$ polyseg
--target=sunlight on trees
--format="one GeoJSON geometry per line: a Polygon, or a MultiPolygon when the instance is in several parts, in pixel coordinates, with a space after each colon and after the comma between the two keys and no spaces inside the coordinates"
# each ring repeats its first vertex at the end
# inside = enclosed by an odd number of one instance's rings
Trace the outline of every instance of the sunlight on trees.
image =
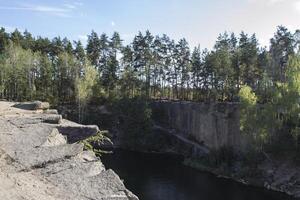
{"type": "Polygon", "coordinates": [[[83,74],[82,77],[77,77],[76,82],[75,80],[76,94],[77,98],[79,115],[78,118],[79,122],[83,121],[82,120],[82,117],[86,104],[93,94],[93,87],[94,87],[96,83],[97,73],[96,69],[94,68],[90,65],[85,65],[83,70],[83,74]]]}
{"type": "Polygon", "coordinates": [[[51,39],[40,37],[34,37],[26,30],[23,34],[17,30],[11,33],[7,33],[4,28],[0,28],[0,99],[23,101],[38,99],[48,101],[54,106],[64,104],[78,105],[79,121],[82,120],[85,106],[90,102],[97,104],[104,102],[114,102],[115,100],[141,98],[145,101],[153,99],[185,100],[201,102],[241,102],[241,131],[252,137],[261,149],[264,144],[274,143],[275,139],[287,133],[293,136],[297,146],[300,132],[299,115],[299,94],[300,90],[299,55],[299,30],[294,33],[280,25],[270,42],[270,49],[261,48],[255,34],[249,34],[242,32],[238,35],[226,32],[219,35],[212,50],[197,48],[191,49],[185,37],[176,42],[166,35],[152,35],[150,31],[140,32],[135,36],[132,42],[124,46],[120,35],[116,32],[109,36],[104,33],[100,35],[93,31],[89,34],[86,48],[78,41],[72,43],[69,39],[57,37],[51,39]]]}

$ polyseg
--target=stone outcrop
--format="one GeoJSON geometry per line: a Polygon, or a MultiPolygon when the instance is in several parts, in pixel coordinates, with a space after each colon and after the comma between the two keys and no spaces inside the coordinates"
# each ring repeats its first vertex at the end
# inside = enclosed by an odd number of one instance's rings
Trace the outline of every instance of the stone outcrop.
{"type": "Polygon", "coordinates": [[[31,110],[46,110],[50,108],[50,104],[48,102],[34,101],[35,102],[30,102],[18,103],[14,105],[14,107],[22,109],[31,110]]]}
{"type": "MultiPolygon", "coordinates": [[[[182,149],[190,150],[190,146],[198,146],[207,147],[208,151],[212,149],[218,149],[223,146],[230,146],[239,151],[245,151],[250,143],[250,139],[247,139],[246,136],[242,136],[239,130],[239,105],[235,103],[213,103],[207,104],[203,103],[185,102],[156,101],[151,104],[153,114],[153,118],[156,124],[156,131],[163,131],[174,137],[171,138],[181,138],[179,146],[174,152],[181,153],[182,149]]],[[[248,185],[253,185],[266,188],[271,190],[283,192],[299,199],[300,199],[300,168],[290,157],[268,156],[268,158],[260,162],[256,168],[252,169],[248,168],[247,174],[245,170],[239,167],[241,163],[237,162],[234,171],[224,173],[221,169],[208,168],[203,169],[218,175],[224,176],[248,185]],[[252,173],[253,170],[257,173],[252,173]]],[[[196,153],[196,158],[208,152],[200,147],[198,147],[200,153],[196,153]]],[[[188,151],[186,155],[192,157],[192,151],[188,151]]]]}
{"type": "Polygon", "coordinates": [[[6,102],[0,102],[0,199],[6,200],[23,199],[38,200],[61,199],[88,200],[92,199],[97,200],[138,200],[136,196],[126,189],[123,183],[118,176],[111,170],[106,170],[101,161],[93,152],[83,150],[83,145],[77,142],[95,134],[100,130],[95,126],[84,126],[64,119],[54,111],[42,111],[50,107],[45,103],[32,103],[17,104],[6,102]]]}
{"type": "Polygon", "coordinates": [[[239,115],[238,104],[232,103],[217,103],[211,104],[188,102],[155,101],[151,105],[153,112],[153,120],[160,125],[173,131],[173,132],[198,143],[211,149],[217,149],[223,146],[231,146],[239,149],[245,146],[245,140],[241,136],[239,129],[239,115]]]}
{"type": "Polygon", "coordinates": [[[69,142],[72,143],[80,141],[85,139],[86,138],[97,134],[99,130],[98,126],[92,125],[83,126],[79,125],[64,125],[58,127],[59,132],[64,135],[67,136],[69,142]]]}

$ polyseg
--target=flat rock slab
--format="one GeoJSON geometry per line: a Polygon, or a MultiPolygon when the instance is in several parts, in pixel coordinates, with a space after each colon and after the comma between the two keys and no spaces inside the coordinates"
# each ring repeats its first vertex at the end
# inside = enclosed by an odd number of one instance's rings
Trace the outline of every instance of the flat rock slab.
{"type": "Polygon", "coordinates": [[[41,168],[45,167],[48,163],[54,163],[59,162],[77,155],[83,151],[83,144],[73,144],[71,145],[65,145],[46,147],[42,147],[31,149],[27,151],[17,151],[13,157],[16,161],[22,164],[25,168],[25,169],[32,168],[41,168]]]}
{"type": "Polygon", "coordinates": [[[11,123],[19,127],[21,127],[25,125],[38,124],[44,123],[55,124],[60,124],[62,121],[62,117],[61,115],[53,114],[28,114],[24,115],[15,115],[7,116],[7,118],[9,118],[10,123],[11,123]]]}
{"type": "Polygon", "coordinates": [[[16,108],[27,110],[45,110],[50,108],[50,104],[47,102],[35,101],[33,102],[29,102],[17,103],[13,106],[16,108]]]}
{"type": "Polygon", "coordinates": [[[83,126],[61,125],[63,126],[57,126],[57,128],[61,134],[65,135],[68,139],[68,142],[71,143],[81,141],[89,137],[96,135],[99,131],[99,130],[98,126],[93,125],[83,126]]]}
{"type": "Polygon", "coordinates": [[[97,126],[84,126],[61,118],[56,111],[37,111],[40,109],[47,109],[50,105],[35,102],[15,105],[15,103],[0,101],[0,200],[7,200],[92,200],[138,200],[138,198],[127,189],[116,173],[111,170],[106,170],[101,161],[92,151],[83,151],[83,145],[80,141],[98,133],[99,129],[97,126]]]}
{"type": "Polygon", "coordinates": [[[60,137],[58,130],[50,126],[43,124],[33,124],[29,125],[24,123],[19,129],[16,125],[11,124],[9,120],[0,120],[0,124],[8,124],[5,129],[0,131],[0,148],[5,149],[8,154],[12,156],[16,153],[13,152],[23,151],[27,151],[31,149],[34,149],[41,146],[50,146],[51,141],[52,142],[59,145],[66,143],[66,139],[60,137]],[[60,140],[59,142],[55,141],[55,137],[60,140]]]}
{"type": "MultiPolygon", "coordinates": [[[[87,159],[84,158],[84,152],[83,152],[77,156],[70,159],[63,160],[62,162],[50,163],[43,168],[37,169],[40,173],[47,177],[53,176],[57,176],[57,179],[63,181],[61,178],[63,177],[64,181],[66,176],[67,176],[71,179],[80,179],[84,177],[91,177],[95,176],[99,174],[103,171],[105,171],[105,167],[103,165],[96,156],[91,160],[87,159]]],[[[68,184],[73,184],[72,181],[68,184]]]]}
{"type": "Polygon", "coordinates": [[[0,199],[3,200],[58,200],[80,200],[85,198],[78,198],[77,196],[70,193],[67,193],[63,190],[47,180],[45,178],[34,171],[20,172],[22,166],[16,162],[8,155],[4,151],[0,149],[0,199]]]}

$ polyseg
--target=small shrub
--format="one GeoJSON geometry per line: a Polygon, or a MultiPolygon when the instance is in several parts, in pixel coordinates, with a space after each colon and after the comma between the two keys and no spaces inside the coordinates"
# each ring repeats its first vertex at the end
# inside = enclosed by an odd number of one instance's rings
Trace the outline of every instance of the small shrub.
{"type": "Polygon", "coordinates": [[[112,143],[110,139],[104,135],[108,133],[107,131],[99,131],[96,135],[89,137],[82,141],[81,142],[84,146],[84,150],[89,150],[95,152],[95,154],[100,156],[102,154],[108,152],[99,149],[93,148],[97,145],[98,146],[105,141],[112,143]]]}

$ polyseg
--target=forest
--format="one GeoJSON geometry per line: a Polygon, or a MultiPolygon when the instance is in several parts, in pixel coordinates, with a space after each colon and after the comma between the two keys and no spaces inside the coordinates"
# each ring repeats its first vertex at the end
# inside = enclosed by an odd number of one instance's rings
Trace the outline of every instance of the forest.
{"type": "Polygon", "coordinates": [[[241,130],[254,136],[260,147],[264,144],[273,141],[272,133],[284,129],[294,137],[298,148],[298,136],[300,132],[299,116],[300,108],[299,104],[300,92],[300,56],[299,52],[300,36],[300,31],[291,32],[285,26],[279,26],[270,41],[269,47],[261,47],[255,34],[249,34],[242,32],[238,35],[233,33],[225,32],[219,35],[212,50],[203,49],[198,46],[192,49],[185,38],[176,41],[164,34],[155,36],[148,31],[138,33],[130,44],[124,45],[119,33],[115,32],[110,36],[104,33],[100,35],[93,31],[88,36],[86,47],[79,41],[71,41],[67,38],[59,38],[33,37],[31,33],[27,31],[23,33],[17,30],[10,33],[3,28],[0,29],[0,99],[20,101],[37,100],[49,101],[52,105],[71,104],[78,105],[79,109],[88,103],[94,103],[119,99],[141,97],[145,99],[157,99],[180,100],[202,102],[241,102],[242,106],[241,114],[241,130]]]}

